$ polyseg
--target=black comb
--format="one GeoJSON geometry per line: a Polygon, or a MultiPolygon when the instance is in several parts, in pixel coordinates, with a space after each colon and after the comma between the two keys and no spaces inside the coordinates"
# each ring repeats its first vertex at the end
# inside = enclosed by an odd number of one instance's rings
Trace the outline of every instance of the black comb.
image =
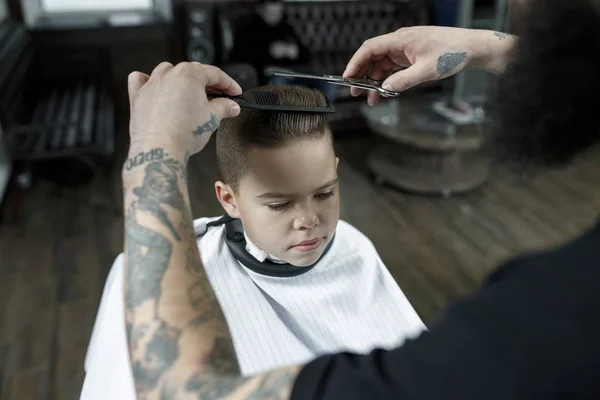
{"type": "Polygon", "coordinates": [[[336,111],[334,106],[329,101],[325,95],[327,105],[324,107],[318,107],[300,106],[293,104],[283,104],[279,101],[279,97],[276,93],[260,90],[254,90],[250,89],[237,96],[229,96],[222,94],[213,94],[207,93],[208,99],[221,98],[228,98],[237,102],[241,107],[255,109],[271,111],[286,112],[331,113],[336,111]]]}

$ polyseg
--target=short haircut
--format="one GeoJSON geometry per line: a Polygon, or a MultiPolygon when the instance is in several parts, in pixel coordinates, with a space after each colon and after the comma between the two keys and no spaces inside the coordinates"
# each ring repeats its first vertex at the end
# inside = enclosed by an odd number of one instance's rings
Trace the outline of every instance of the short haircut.
{"type": "MultiPolygon", "coordinates": [[[[239,182],[247,170],[247,154],[253,148],[271,148],[280,147],[297,140],[318,139],[327,136],[331,137],[331,131],[325,113],[303,112],[279,112],[242,108],[240,113],[237,117],[223,120],[216,134],[216,145],[218,165],[223,181],[231,187],[233,191],[237,191],[239,182]]],[[[326,107],[328,103],[324,94],[317,90],[301,86],[283,85],[268,85],[254,89],[275,94],[281,104],[308,107],[326,107]]]]}

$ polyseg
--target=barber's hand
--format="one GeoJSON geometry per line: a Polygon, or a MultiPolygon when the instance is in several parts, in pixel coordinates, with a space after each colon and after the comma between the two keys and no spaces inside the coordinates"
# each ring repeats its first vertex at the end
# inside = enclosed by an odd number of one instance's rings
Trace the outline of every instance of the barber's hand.
{"type": "Polygon", "coordinates": [[[182,155],[187,152],[191,155],[202,150],[223,118],[233,117],[239,114],[239,105],[231,100],[223,98],[208,100],[205,92],[221,92],[228,95],[238,95],[242,93],[241,87],[230,77],[217,67],[195,63],[182,63],[175,66],[165,62],[157,66],[150,76],[136,71],[130,74],[128,84],[131,114],[130,126],[131,148],[146,150],[155,147],[163,147],[182,155]]]}
{"type": "MultiPolygon", "coordinates": [[[[487,43],[494,35],[491,31],[476,30],[446,27],[426,26],[418,26],[399,29],[392,33],[380,36],[367,40],[356,52],[349,62],[343,77],[367,77],[378,80],[384,80],[383,85],[386,89],[396,91],[404,91],[423,82],[445,78],[455,74],[473,63],[485,52],[487,43]]],[[[368,104],[375,105],[379,100],[379,94],[371,90],[368,94],[368,104]]],[[[352,94],[356,96],[363,91],[352,87],[352,94]]]]}

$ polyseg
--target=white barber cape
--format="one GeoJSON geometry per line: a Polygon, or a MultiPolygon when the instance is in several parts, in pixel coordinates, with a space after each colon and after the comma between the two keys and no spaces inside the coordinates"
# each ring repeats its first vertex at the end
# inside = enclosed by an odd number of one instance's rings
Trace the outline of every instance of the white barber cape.
{"type": "MultiPolygon", "coordinates": [[[[417,314],[383,263],[370,240],[350,224],[339,220],[334,241],[331,247],[314,268],[295,277],[273,277],[256,273],[241,265],[232,255],[224,240],[225,225],[206,229],[206,224],[219,218],[202,218],[194,221],[195,232],[204,234],[197,242],[205,269],[222,308],[230,330],[235,350],[242,373],[247,376],[284,366],[305,363],[324,353],[347,351],[365,354],[376,348],[391,348],[399,346],[405,339],[417,336],[426,328],[417,314]]],[[[135,400],[135,389],[129,360],[124,311],[124,261],[122,253],[114,263],[107,279],[92,334],[85,361],[86,374],[80,400],[111,399],[135,400]]],[[[257,257],[256,248],[250,249],[250,253],[257,257]]]]}

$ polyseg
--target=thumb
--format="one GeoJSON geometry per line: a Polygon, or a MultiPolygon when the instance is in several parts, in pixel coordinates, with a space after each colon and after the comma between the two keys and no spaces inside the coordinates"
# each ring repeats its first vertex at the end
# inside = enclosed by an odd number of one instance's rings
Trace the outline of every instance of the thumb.
{"type": "Polygon", "coordinates": [[[240,112],[240,107],[235,101],[225,98],[216,98],[209,101],[219,121],[220,120],[237,116],[240,112]]]}
{"type": "Polygon", "coordinates": [[[128,91],[129,95],[130,107],[132,107],[135,96],[141,87],[147,82],[150,77],[146,74],[139,72],[132,72],[128,77],[128,91]]]}
{"type": "Polygon", "coordinates": [[[382,88],[399,92],[404,91],[424,82],[435,79],[435,76],[431,70],[425,67],[423,63],[417,63],[403,70],[397,72],[388,77],[382,84],[382,88]]]}

